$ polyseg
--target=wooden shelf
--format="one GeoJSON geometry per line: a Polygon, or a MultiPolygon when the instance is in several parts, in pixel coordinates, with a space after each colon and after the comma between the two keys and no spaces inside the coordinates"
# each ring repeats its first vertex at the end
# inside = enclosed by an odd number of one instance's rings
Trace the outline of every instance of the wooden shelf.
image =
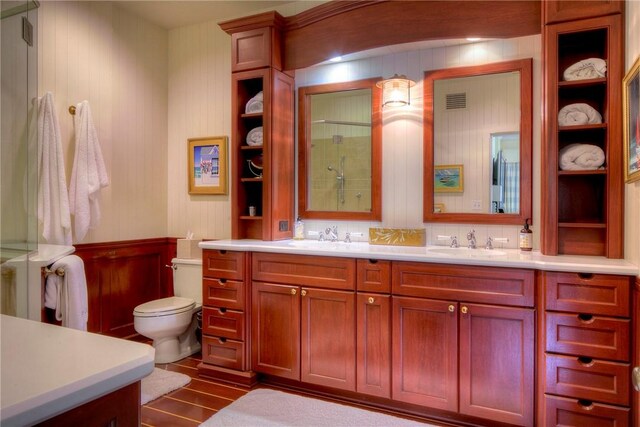
{"type": "Polygon", "coordinates": [[[263,178],[261,177],[259,178],[241,178],[240,181],[244,183],[259,183],[263,182],[263,178]]]}
{"type": "Polygon", "coordinates": [[[607,169],[599,169],[595,170],[559,170],[558,173],[559,176],[572,176],[595,175],[607,175],[607,169]]]}
{"type": "Polygon", "coordinates": [[[241,215],[240,218],[242,220],[251,220],[253,221],[262,220],[262,216],[255,216],[241,215]]]}
{"type": "Polygon", "coordinates": [[[571,87],[585,87],[599,85],[603,85],[607,84],[607,77],[592,79],[581,80],[567,81],[562,81],[558,82],[558,88],[571,87]]]}
{"type": "Polygon", "coordinates": [[[557,225],[562,228],[586,228],[603,229],[607,228],[605,223],[593,222],[561,222],[557,225]]]}
{"type": "Polygon", "coordinates": [[[260,113],[244,113],[240,114],[240,117],[243,118],[262,118],[263,116],[263,112],[258,112],[260,113]]]}
{"type": "Polygon", "coordinates": [[[581,125],[571,126],[560,126],[558,129],[559,132],[567,132],[587,130],[604,129],[608,128],[606,123],[602,123],[600,124],[581,125]]]}
{"type": "Polygon", "coordinates": [[[263,145],[257,146],[253,146],[243,145],[239,148],[242,150],[251,151],[260,151],[263,149],[263,145]]]}

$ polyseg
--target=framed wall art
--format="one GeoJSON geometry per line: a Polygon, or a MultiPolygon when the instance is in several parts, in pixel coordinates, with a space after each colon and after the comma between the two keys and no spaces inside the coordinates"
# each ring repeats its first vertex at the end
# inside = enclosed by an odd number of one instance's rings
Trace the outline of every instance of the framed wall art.
{"type": "Polygon", "coordinates": [[[188,166],[189,194],[201,194],[206,195],[227,194],[227,179],[228,171],[227,154],[228,138],[224,136],[215,137],[193,138],[188,139],[188,166]]]}
{"type": "Polygon", "coordinates": [[[464,192],[463,165],[459,165],[445,165],[435,166],[434,187],[434,192],[438,193],[455,192],[464,192]]]}
{"type": "Polygon", "coordinates": [[[623,139],[624,149],[625,181],[628,183],[640,180],[640,56],[623,79],[623,139]]]}

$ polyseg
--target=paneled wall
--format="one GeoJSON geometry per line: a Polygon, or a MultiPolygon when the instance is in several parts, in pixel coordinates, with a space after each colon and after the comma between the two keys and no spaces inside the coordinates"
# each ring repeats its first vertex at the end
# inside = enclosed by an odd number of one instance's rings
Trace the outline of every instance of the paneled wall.
{"type": "MultiPolygon", "coordinates": [[[[640,265],[640,181],[625,185],[625,259],[629,260],[637,265],[640,265]]],[[[625,44],[626,48],[625,63],[626,63],[625,72],[629,70],[636,59],[640,58],[640,2],[636,1],[627,1],[625,5],[626,9],[626,37],[625,44]]]]}
{"type": "Polygon", "coordinates": [[[75,148],[73,118],[67,111],[68,107],[84,100],[89,101],[111,184],[102,190],[100,203],[102,219],[98,227],[90,231],[81,243],[127,240],[140,238],[163,237],[167,235],[167,53],[167,31],[118,8],[117,3],[74,1],[41,2],[39,25],[39,95],[51,90],[54,96],[61,129],[67,179],[71,177],[75,148]]]}
{"type": "MultiPolygon", "coordinates": [[[[382,179],[383,185],[382,222],[338,222],[340,236],[345,232],[362,232],[364,241],[368,236],[368,228],[376,226],[395,227],[426,228],[429,243],[436,243],[437,235],[456,235],[463,238],[472,227],[476,230],[478,241],[483,242],[487,236],[498,237],[507,237],[511,240],[504,247],[517,247],[517,239],[520,226],[502,226],[439,224],[422,224],[423,124],[423,88],[422,83],[424,71],[446,68],[533,57],[533,182],[533,212],[534,248],[539,247],[538,223],[540,216],[540,175],[534,171],[540,171],[540,103],[541,39],[539,35],[508,40],[489,41],[459,46],[446,46],[422,50],[391,53],[382,56],[341,63],[329,64],[296,71],[296,87],[326,83],[353,80],[380,76],[388,77],[396,73],[406,75],[418,83],[411,89],[411,106],[393,109],[383,109],[383,158],[382,179]]],[[[335,222],[306,221],[306,230],[320,230],[335,222]]]]}

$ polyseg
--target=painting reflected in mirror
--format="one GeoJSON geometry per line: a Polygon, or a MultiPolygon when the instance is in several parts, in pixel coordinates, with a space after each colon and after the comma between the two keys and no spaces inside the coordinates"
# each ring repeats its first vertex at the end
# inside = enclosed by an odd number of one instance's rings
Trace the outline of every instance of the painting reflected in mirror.
{"type": "Polygon", "coordinates": [[[359,81],[311,86],[299,88],[299,136],[298,140],[299,162],[299,215],[304,218],[323,219],[380,219],[380,94],[374,83],[379,79],[368,79],[359,81]]]}
{"type": "Polygon", "coordinates": [[[531,179],[532,121],[531,94],[532,80],[530,59],[431,71],[425,73],[424,87],[425,95],[424,150],[425,165],[424,186],[424,221],[455,222],[511,224],[523,223],[531,214],[531,179]]]}

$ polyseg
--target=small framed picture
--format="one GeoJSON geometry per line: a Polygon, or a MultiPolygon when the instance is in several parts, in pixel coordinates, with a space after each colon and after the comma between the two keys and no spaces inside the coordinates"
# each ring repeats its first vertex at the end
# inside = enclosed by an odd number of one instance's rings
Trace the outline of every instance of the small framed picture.
{"type": "Polygon", "coordinates": [[[625,176],[625,181],[628,183],[640,180],[640,56],[623,79],[623,133],[625,176]]]}
{"type": "Polygon", "coordinates": [[[463,165],[442,165],[438,166],[435,166],[434,187],[434,192],[439,193],[446,193],[451,192],[455,193],[464,191],[463,165]]]}
{"type": "Polygon", "coordinates": [[[228,138],[225,136],[217,137],[192,138],[188,139],[188,154],[189,194],[201,194],[205,195],[220,194],[227,194],[227,176],[228,172],[227,153],[228,138]]]}
{"type": "Polygon", "coordinates": [[[434,213],[444,213],[445,211],[445,204],[443,203],[434,203],[434,213]]]}

